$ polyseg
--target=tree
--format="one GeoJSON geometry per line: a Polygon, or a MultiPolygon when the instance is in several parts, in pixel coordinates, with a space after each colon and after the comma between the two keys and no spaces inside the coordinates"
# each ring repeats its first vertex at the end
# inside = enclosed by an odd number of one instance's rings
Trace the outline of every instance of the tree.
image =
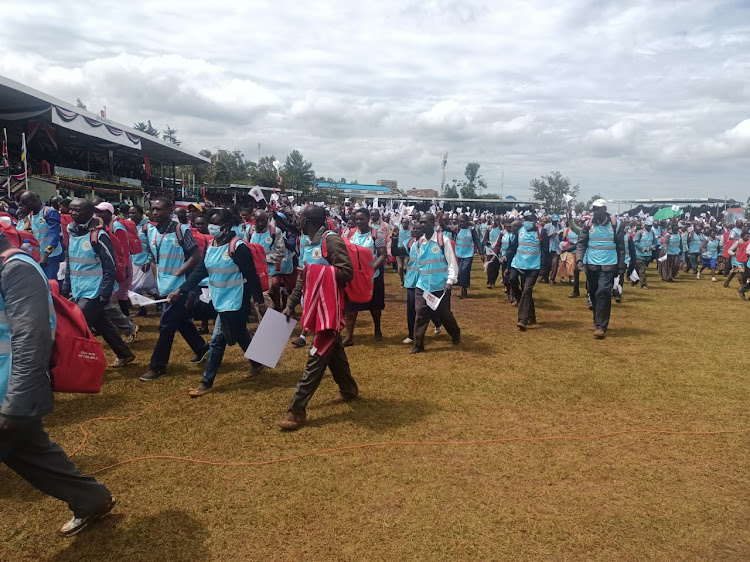
{"type": "Polygon", "coordinates": [[[458,182],[455,178],[450,185],[444,185],[441,196],[447,198],[458,198],[459,196],[458,188],[457,186],[458,182]]]}
{"type": "Polygon", "coordinates": [[[148,123],[140,122],[134,124],[134,129],[135,129],[149,135],[154,137],[159,138],[159,133],[157,129],[153,127],[151,121],[149,120],[146,122],[148,123]]]}
{"type": "Polygon", "coordinates": [[[80,97],[76,99],[76,106],[81,109],[86,110],[87,110],[87,108],[86,104],[82,101],[80,97]]]}
{"type": "Polygon", "coordinates": [[[579,190],[579,184],[571,185],[569,177],[563,177],[559,171],[555,171],[545,176],[531,180],[530,185],[532,189],[533,198],[543,201],[547,211],[562,211],[570,204],[565,202],[565,194],[572,197],[571,203],[577,197],[579,190]]]}
{"type": "MultiPolygon", "coordinates": [[[[181,145],[181,141],[178,140],[176,136],[177,130],[173,129],[168,125],[166,125],[166,129],[162,132],[162,136],[163,140],[169,143],[173,144],[177,146],[181,145]]],[[[150,121],[149,124],[150,126],[150,121]]]]}
{"type": "Polygon", "coordinates": [[[250,162],[247,167],[249,178],[252,184],[264,187],[277,187],[277,173],[273,163],[276,159],[274,155],[261,157],[258,163],[250,162]]]}
{"type": "Polygon", "coordinates": [[[315,174],[312,168],[312,164],[304,159],[301,153],[295,149],[287,156],[284,164],[280,172],[283,179],[285,188],[301,190],[305,195],[311,190],[315,182],[315,174]]]}

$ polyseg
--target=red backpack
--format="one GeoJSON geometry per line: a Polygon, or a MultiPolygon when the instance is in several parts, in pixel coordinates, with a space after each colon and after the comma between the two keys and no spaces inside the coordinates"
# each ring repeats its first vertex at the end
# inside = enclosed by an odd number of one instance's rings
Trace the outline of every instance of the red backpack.
{"type": "Polygon", "coordinates": [[[133,221],[125,219],[118,219],[114,219],[121,224],[126,230],[128,237],[128,247],[130,255],[135,255],[140,254],[143,250],[140,238],[139,237],[137,225],[133,221]]]}
{"type": "MultiPolygon", "coordinates": [[[[114,261],[115,259],[115,279],[117,283],[123,283],[127,278],[127,272],[130,259],[130,254],[129,249],[121,244],[119,239],[115,236],[110,227],[106,227],[105,231],[108,235],[115,252],[114,261]]],[[[91,236],[91,241],[92,245],[98,242],[98,237],[94,236],[96,231],[92,231],[91,236]]]]}
{"type": "MultiPolygon", "coordinates": [[[[373,257],[372,252],[369,248],[358,246],[351,242],[349,238],[342,238],[347,249],[353,267],[354,275],[345,287],[345,292],[349,301],[356,303],[366,303],[372,300],[374,281],[374,270],[372,266],[373,257]]],[[[334,233],[328,231],[324,236],[322,243],[322,252],[324,257],[327,257],[326,237],[330,234],[334,233]]],[[[377,240],[377,230],[372,228],[372,234],[373,240],[377,240]]],[[[358,230],[354,229],[350,237],[358,230]]]]}
{"type": "MultiPolygon", "coordinates": [[[[261,287],[263,292],[266,292],[270,290],[270,280],[268,267],[265,250],[262,245],[245,242],[249,249],[251,250],[256,271],[260,280],[261,287]]],[[[235,237],[230,242],[230,255],[234,253],[234,248],[236,248],[237,242],[240,239],[235,237]]]]}
{"type": "Polygon", "coordinates": [[[41,254],[40,245],[38,241],[32,233],[27,231],[18,231],[15,227],[0,223],[0,232],[2,232],[13,246],[20,249],[24,241],[28,241],[32,248],[32,256],[35,261],[39,262],[41,258],[41,254]]]}
{"type": "Polygon", "coordinates": [[[58,282],[52,279],[50,286],[57,322],[55,338],[50,361],[50,372],[52,376],[52,388],[55,392],[78,393],[96,393],[100,391],[107,364],[106,358],[102,344],[92,335],[82,311],[76,304],[60,296],[58,282]]]}

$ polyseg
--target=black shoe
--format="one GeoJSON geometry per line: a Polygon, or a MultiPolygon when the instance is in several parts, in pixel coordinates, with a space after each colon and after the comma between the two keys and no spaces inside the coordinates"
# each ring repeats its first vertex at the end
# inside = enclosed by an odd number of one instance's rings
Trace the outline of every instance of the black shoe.
{"type": "Polygon", "coordinates": [[[208,344],[201,353],[195,355],[188,361],[192,364],[197,364],[201,363],[206,359],[208,354],[210,350],[210,346],[208,344]]]}
{"type": "Polygon", "coordinates": [[[146,317],[148,316],[148,312],[146,308],[144,307],[140,307],[138,311],[134,316],[135,317],[146,317]]]}
{"type": "Polygon", "coordinates": [[[424,345],[418,346],[415,345],[411,350],[410,352],[411,354],[415,354],[422,353],[424,350],[424,345]]]}
{"type": "Polygon", "coordinates": [[[518,327],[520,331],[526,331],[526,329],[527,323],[523,321],[518,321],[517,323],[517,327],[518,327]]]}
{"type": "Polygon", "coordinates": [[[737,291],[739,296],[744,300],[746,300],[746,297],[744,292],[741,287],[737,291]]]}
{"type": "Polygon", "coordinates": [[[457,336],[452,339],[452,345],[455,346],[459,345],[461,342],[461,337],[460,332],[457,336]]]}
{"type": "Polygon", "coordinates": [[[580,297],[580,293],[578,292],[574,292],[569,295],[569,298],[576,298],[580,297]]]}
{"type": "Polygon", "coordinates": [[[306,346],[306,339],[300,336],[292,342],[293,347],[302,348],[306,346]]]}
{"type": "Polygon", "coordinates": [[[150,381],[158,379],[162,377],[166,374],[166,370],[164,369],[155,368],[150,370],[139,378],[142,381],[150,381]]]}

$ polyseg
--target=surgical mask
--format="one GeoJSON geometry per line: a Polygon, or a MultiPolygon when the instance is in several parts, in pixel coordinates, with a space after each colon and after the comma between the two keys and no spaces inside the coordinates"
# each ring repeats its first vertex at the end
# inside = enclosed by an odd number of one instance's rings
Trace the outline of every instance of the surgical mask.
{"type": "Polygon", "coordinates": [[[209,224],[208,227],[209,234],[215,238],[217,238],[222,235],[222,230],[220,226],[212,224],[209,224]]]}
{"type": "Polygon", "coordinates": [[[524,221],[523,224],[524,228],[528,230],[529,229],[533,228],[534,222],[530,221],[524,221]]]}

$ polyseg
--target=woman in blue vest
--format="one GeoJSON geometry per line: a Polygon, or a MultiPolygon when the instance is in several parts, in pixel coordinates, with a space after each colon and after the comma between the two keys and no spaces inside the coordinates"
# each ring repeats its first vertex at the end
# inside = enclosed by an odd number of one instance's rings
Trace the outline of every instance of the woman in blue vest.
{"type": "Polygon", "coordinates": [[[674,221],[669,230],[664,236],[663,246],[665,249],[666,260],[659,262],[659,270],[663,281],[673,282],[679,271],[681,260],[681,256],[683,252],[683,240],[680,232],[678,223],[674,221]]]}
{"type": "Polygon", "coordinates": [[[698,274],[698,278],[703,271],[707,268],[711,270],[712,277],[711,282],[717,282],[716,276],[717,258],[719,254],[720,240],[715,229],[711,228],[709,231],[708,236],[704,238],[702,245],[701,252],[702,265],[698,274]]]}
{"type": "Polygon", "coordinates": [[[516,236],[512,241],[508,251],[508,258],[512,264],[509,276],[511,287],[515,294],[513,305],[518,307],[518,315],[517,326],[521,331],[525,331],[528,325],[533,325],[537,323],[533,294],[533,290],[539,275],[542,263],[542,249],[548,247],[547,233],[536,224],[535,216],[532,211],[526,211],[523,215],[523,222],[516,236]]]}
{"type": "MultiPolygon", "coordinates": [[[[264,315],[266,308],[259,278],[255,269],[252,253],[243,241],[236,237],[233,229],[232,214],[228,209],[219,209],[211,216],[209,228],[214,240],[207,248],[204,261],[194,270],[182,285],[168,296],[169,303],[177,302],[182,294],[187,294],[200,284],[203,279],[208,276],[212,302],[218,314],[215,325],[206,364],[201,383],[195,388],[190,390],[189,395],[195,398],[203,396],[212,390],[215,378],[222,361],[227,344],[231,345],[238,344],[244,352],[250,343],[251,337],[247,329],[247,320],[253,300],[257,303],[260,315],[264,315]]],[[[246,378],[255,377],[262,369],[262,365],[251,361],[251,369],[246,378]]]]}
{"type": "MultiPolygon", "coordinates": [[[[147,234],[152,261],[141,268],[146,271],[154,264],[157,269],[157,283],[159,294],[167,296],[184,283],[187,275],[201,262],[200,251],[187,224],[177,224],[170,219],[174,205],[170,198],[160,197],[152,201],[151,211],[154,224],[149,223],[147,234]]],[[[139,378],[143,381],[155,380],[165,375],[175,335],[178,330],[195,354],[190,363],[200,363],[208,355],[209,347],[200,335],[186,307],[188,293],[183,293],[177,301],[165,304],[160,321],[159,336],[150,363],[150,370],[139,378]]]]}
{"type": "Polygon", "coordinates": [[[482,251],[478,235],[474,227],[470,224],[468,214],[462,214],[459,218],[458,230],[456,236],[456,243],[455,248],[459,269],[457,286],[461,287],[459,298],[464,299],[467,295],[468,287],[470,286],[471,272],[475,250],[481,253],[482,251]]]}
{"type": "MultiPolygon", "coordinates": [[[[502,227],[502,219],[500,215],[495,215],[493,221],[492,227],[488,228],[483,238],[483,246],[488,246],[494,250],[497,246],[498,241],[502,235],[504,231],[502,227]]],[[[487,267],[487,288],[490,289],[494,288],[501,269],[502,265],[498,258],[493,256],[487,267]]],[[[498,257],[500,255],[495,251],[498,257]]]]}
{"type": "Polygon", "coordinates": [[[577,262],[579,269],[585,268],[588,289],[591,299],[594,321],[594,336],[598,339],[604,339],[610,319],[613,282],[618,274],[622,280],[625,273],[625,247],[623,235],[623,225],[607,213],[606,200],[598,199],[592,203],[592,219],[584,228],[577,244],[577,262]]]}
{"type": "Polygon", "coordinates": [[[353,339],[357,316],[359,311],[370,311],[374,325],[374,341],[382,341],[381,321],[382,311],[385,307],[384,264],[387,257],[386,242],[378,229],[370,228],[370,212],[365,208],[359,208],[355,214],[355,222],[358,229],[348,238],[353,244],[370,249],[373,256],[374,282],[372,299],[367,303],[359,303],[347,302],[345,322],[346,326],[346,337],[342,342],[345,347],[353,345],[353,339]]]}
{"type": "Polygon", "coordinates": [[[405,287],[405,280],[408,258],[409,256],[399,250],[405,249],[412,237],[411,219],[408,217],[402,217],[397,234],[397,239],[395,240],[396,246],[394,250],[392,242],[392,253],[396,258],[398,268],[398,272],[402,287],[405,287]]]}

